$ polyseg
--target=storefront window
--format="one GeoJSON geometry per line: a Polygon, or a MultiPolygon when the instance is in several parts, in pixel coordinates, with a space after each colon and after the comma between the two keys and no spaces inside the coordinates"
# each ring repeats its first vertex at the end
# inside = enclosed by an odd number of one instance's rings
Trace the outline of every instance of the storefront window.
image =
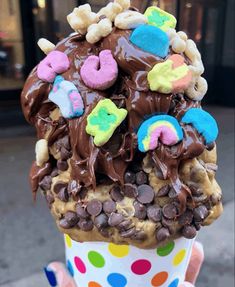
{"type": "Polygon", "coordinates": [[[20,15],[19,0],[1,0],[0,19],[0,90],[18,89],[22,88],[23,84],[23,70],[25,62],[24,55],[24,49],[22,33],[21,17],[20,15]]]}

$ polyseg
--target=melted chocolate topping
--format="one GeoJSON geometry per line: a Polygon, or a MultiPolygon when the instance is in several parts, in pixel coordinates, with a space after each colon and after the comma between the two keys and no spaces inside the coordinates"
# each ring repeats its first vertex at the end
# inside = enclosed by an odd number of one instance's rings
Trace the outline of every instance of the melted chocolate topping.
{"type": "MultiPolygon", "coordinates": [[[[56,46],[56,50],[66,53],[70,61],[70,69],[61,75],[66,79],[73,82],[78,89],[84,101],[85,109],[83,116],[68,120],[61,118],[57,121],[51,121],[50,112],[57,106],[48,100],[48,95],[52,87],[51,84],[43,82],[37,77],[36,68],[32,71],[27,80],[22,95],[22,103],[24,115],[29,122],[36,126],[39,138],[43,138],[49,130],[48,141],[50,145],[63,136],[69,135],[72,152],[71,165],[71,177],[85,187],[96,186],[96,175],[105,174],[113,181],[123,184],[124,174],[130,162],[134,163],[144,156],[138,151],[136,133],[141,123],[147,118],[155,114],[170,114],[180,120],[186,111],[192,107],[200,107],[200,103],[191,100],[180,94],[171,94],[167,95],[149,91],[146,74],[156,64],[164,60],[141,50],[130,43],[128,39],[131,31],[124,31],[114,28],[113,32],[107,37],[95,45],[90,44],[80,35],[71,36],[65,39],[56,46]],[[87,117],[98,102],[104,98],[111,98],[117,106],[126,108],[128,112],[127,118],[117,129],[108,143],[101,147],[96,147],[91,136],[86,133],[87,117]],[[85,86],[80,76],[80,69],[86,59],[90,55],[98,55],[100,51],[105,49],[110,49],[119,66],[119,76],[114,86],[105,91],[92,90],[85,86]]],[[[201,154],[205,148],[203,138],[189,125],[184,125],[184,139],[178,144],[172,147],[168,147],[161,144],[155,151],[150,151],[153,161],[162,172],[165,178],[169,178],[180,200],[182,212],[185,208],[186,197],[191,194],[189,189],[179,180],[178,169],[181,161],[193,158],[201,154]]],[[[49,168],[49,164],[42,168],[33,167],[30,174],[33,192],[36,192],[41,176],[47,174],[49,168]]]]}

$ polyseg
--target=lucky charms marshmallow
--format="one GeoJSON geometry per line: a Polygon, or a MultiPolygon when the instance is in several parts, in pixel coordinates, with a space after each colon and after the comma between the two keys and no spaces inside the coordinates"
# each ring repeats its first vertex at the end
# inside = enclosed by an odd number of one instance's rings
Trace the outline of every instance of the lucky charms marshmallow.
{"type": "Polygon", "coordinates": [[[207,92],[207,82],[202,76],[204,69],[200,54],[195,44],[184,32],[175,30],[176,20],[174,16],[156,7],[151,7],[143,14],[130,6],[130,0],[115,0],[97,13],[93,13],[88,3],[77,8],[68,16],[68,21],[75,32],[55,45],[45,39],[40,39],[38,44],[45,53],[45,57],[31,73],[27,80],[22,93],[22,106],[25,117],[37,129],[36,159],[31,168],[30,175],[31,186],[34,195],[41,188],[59,229],[76,241],[92,241],[111,242],[115,244],[129,244],[142,248],[153,248],[181,237],[194,238],[201,227],[212,223],[222,213],[221,190],[215,179],[217,165],[215,140],[218,134],[218,129],[215,119],[201,107],[201,100],[207,92]]]}

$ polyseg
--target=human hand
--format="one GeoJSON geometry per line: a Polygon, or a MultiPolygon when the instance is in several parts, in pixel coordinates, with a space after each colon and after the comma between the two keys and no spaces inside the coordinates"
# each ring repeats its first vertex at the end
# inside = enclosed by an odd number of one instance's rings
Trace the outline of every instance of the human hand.
{"type": "MultiPolygon", "coordinates": [[[[76,287],[76,283],[75,282],[63,264],[58,262],[53,262],[46,267],[45,270],[46,275],[49,282],[50,286],[57,287],[76,287]]],[[[194,287],[194,285],[199,274],[202,264],[204,260],[204,256],[203,247],[199,242],[195,242],[193,247],[192,254],[189,265],[186,275],[185,282],[178,287],[194,287]]]]}
{"type": "Polygon", "coordinates": [[[195,242],[193,248],[191,257],[187,272],[186,273],[186,279],[185,277],[186,282],[185,282],[178,287],[195,287],[194,284],[195,284],[201,268],[202,264],[204,260],[204,253],[202,244],[198,242],[195,242]]]}

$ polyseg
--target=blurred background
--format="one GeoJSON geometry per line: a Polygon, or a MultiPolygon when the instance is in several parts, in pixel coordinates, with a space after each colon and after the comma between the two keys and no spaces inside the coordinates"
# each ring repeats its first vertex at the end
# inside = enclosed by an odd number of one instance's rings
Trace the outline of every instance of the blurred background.
{"type": "MultiPolygon", "coordinates": [[[[63,260],[63,242],[62,237],[57,231],[43,199],[39,197],[36,205],[33,204],[29,188],[27,175],[34,156],[35,134],[33,128],[26,123],[23,117],[20,106],[20,94],[25,79],[33,67],[42,59],[43,55],[35,43],[39,38],[44,37],[55,43],[72,32],[66,20],[66,16],[78,5],[90,3],[95,12],[110,1],[100,0],[81,1],[75,0],[0,0],[0,153],[0,163],[1,169],[0,184],[0,287],[15,287],[48,286],[41,272],[44,265],[53,260],[63,260]]],[[[202,55],[206,70],[205,76],[209,84],[209,90],[207,95],[204,99],[205,109],[211,112],[217,119],[220,127],[220,136],[218,140],[219,166],[218,179],[223,189],[225,209],[224,215],[211,227],[200,232],[199,239],[205,244],[206,259],[198,283],[197,287],[205,287],[234,286],[234,110],[235,102],[234,98],[235,62],[235,41],[234,36],[235,0],[162,0],[158,1],[132,0],[132,5],[138,8],[143,12],[148,6],[156,5],[176,16],[178,20],[178,29],[186,32],[197,44],[202,55]]]]}

